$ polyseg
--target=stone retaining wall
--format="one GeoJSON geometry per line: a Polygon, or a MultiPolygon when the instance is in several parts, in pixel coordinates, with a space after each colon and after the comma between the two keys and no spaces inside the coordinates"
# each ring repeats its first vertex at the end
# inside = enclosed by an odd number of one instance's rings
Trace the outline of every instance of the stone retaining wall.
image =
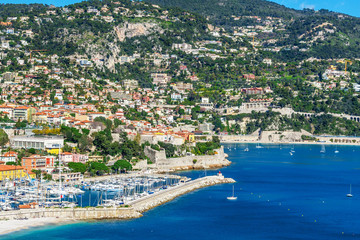
{"type": "Polygon", "coordinates": [[[155,150],[148,146],[146,146],[144,150],[145,155],[151,160],[151,162],[155,163],[159,160],[164,159],[166,159],[166,154],[164,149],[163,149],[159,151],[155,150]]]}
{"type": "Polygon", "coordinates": [[[224,152],[223,145],[220,149],[213,150],[218,153],[214,155],[194,156],[188,156],[176,158],[158,159],[156,162],[156,168],[160,170],[184,170],[192,169],[215,168],[219,168],[224,166],[228,166],[232,163],[226,159],[227,156],[224,152]]]}
{"type": "Polygon", "coordinates": [[[132,208],[71,208],[67,209],[55,208],[47,208],[45,209],[39,209],[23,210],[4,212],[0,212],[0,220],[8,220],[29,218],[40,218],[55,217],[60,219],[79,220],[102,219],[122,219],[137,218],[143,216],[132,208]]]}

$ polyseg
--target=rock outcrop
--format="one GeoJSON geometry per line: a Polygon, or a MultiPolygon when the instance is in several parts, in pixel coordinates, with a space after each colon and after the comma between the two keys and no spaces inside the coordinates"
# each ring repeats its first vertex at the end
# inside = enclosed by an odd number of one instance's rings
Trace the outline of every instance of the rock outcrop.
{"type": "Polygon", "coordinates": [[[157,24],[149,22],[144,22],[142,23],[125,23],[125,25],[121,27],[118,27],[120,26],[114,28],[119,41],[121,42],[125,41],[126,38],[130,38],[138,36],[148,35],[153,32],[156,31],[160,31],[161,33],[161,29],[157,24]]]}

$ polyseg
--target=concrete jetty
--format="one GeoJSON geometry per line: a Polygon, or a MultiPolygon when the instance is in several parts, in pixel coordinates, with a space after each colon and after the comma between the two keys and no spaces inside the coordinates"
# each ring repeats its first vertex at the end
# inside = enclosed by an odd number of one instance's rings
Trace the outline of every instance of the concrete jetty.
{"type": "Polygon", "coordinates": [[[129,203],[135,210],[141,213],[172,200],[177,197],[185,194],[194,190],[202,188],[219,184],[228,183],[233,183],[236,181],[230,178],[225,178],[221,175],[219,176],[209,176],[201,178],[188,182],[179,185],[166,190],[158,192],[148,196],[133,201],[129,203]]]}
{"type": "MultiPolygon", "coordinates": [[[[49,219],[48,225],[55,222],[68,223],[76,221],[111,219],[129,219],[141,217],[143,212],[165,203],[189,192],[202,188],[219,184],[230,183],[236,182],[230,178],[225,178],[220,174],[216,176],[209,176],[197,179],[174,186],[128,203],[126,207],[102,207],[72,208],[54,208],[32,209],[27,209],[12,211],[0,212],[0,224],[7,223],[10,225],[11,221],[17,221],[21,220],[27,227],[31,227],[33,221],[34,226],[46,225],[48,221],[43,221],[41,220],[49,219]]],[[[16,228],[15,227],[13,231],[22,229],[16,228]]],[[[0,235],[5,233],[0,231],[0,235]]]]}

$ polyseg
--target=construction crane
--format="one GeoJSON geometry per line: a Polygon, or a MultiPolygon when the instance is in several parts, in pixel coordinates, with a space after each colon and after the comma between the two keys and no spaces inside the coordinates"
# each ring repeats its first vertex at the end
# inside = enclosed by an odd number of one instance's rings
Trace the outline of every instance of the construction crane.
{"type": "Polygon", "coordinates": [[[43,52],[48,50],[29,50],[30,52],[30,62],[32,58],[32,52],[43,52]]]}
{"type": "Polygon", "coordinates": [[[352,65],[352,61],[348,60],[345,60],[345,75],[347,71],[347,64],[348,62],[351,66],[352,65]]]}

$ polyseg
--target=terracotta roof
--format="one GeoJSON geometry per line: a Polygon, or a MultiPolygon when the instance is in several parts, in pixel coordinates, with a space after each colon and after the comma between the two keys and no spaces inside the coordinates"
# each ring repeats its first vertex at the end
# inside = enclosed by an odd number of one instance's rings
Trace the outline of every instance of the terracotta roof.
{"type": "Polygon", "coordinates": [[[15,109],[28,109],[28,107],[22,106],[18,106],[20,107],[16,107],[15,109]]]}
{"type": "Polygon", "coordinates": [[[100,112],[90,112],[87,114],[104,114],[106,113],[100,112]]]}
{"type": "Polygon", "coordinates": [[[72,155],[72,153],[68,152],[65,152],[61,153],[61,155],[72,155]]]}
{"type": "Polygon", "coordinates": [[[4,171],[19,170],[24,169],[23,167],[10,165],[0,165],[0,171],[4,171]]]}
{"type": "Polygon", "coordinates": [[[17,153],[12,151],[10,152],[5,152],[2,156],[6,157],[13,156],[17,156],[17,153]]]}

